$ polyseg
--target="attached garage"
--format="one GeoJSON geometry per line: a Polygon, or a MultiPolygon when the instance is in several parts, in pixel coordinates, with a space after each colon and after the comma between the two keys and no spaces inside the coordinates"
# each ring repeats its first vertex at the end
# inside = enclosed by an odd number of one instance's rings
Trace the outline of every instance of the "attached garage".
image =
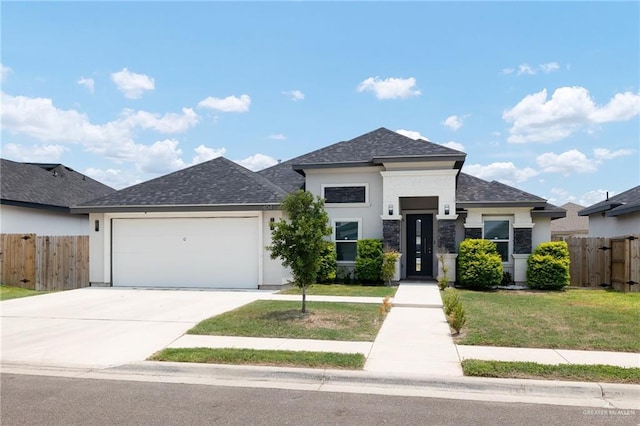
{"type": "Polygon", "coordinates": [[[161,287],[218,288],[253,289],[258,288],[260,241],[259,217],[196,217],[192,218],[112,218],[112,286],[161,287]]]}

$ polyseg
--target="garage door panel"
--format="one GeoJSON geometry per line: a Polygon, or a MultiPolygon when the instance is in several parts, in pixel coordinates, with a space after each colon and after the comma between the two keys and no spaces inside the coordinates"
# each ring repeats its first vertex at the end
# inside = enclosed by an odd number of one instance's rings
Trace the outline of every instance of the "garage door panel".
{"type": "Polygon", "coordinates": [[[257,288],[258,280],[258,217],[247,217],[245,218],[177,218],[113,219],[112,265],[112,281],[115,286],[192,287],[221,288],[257,288]]]}

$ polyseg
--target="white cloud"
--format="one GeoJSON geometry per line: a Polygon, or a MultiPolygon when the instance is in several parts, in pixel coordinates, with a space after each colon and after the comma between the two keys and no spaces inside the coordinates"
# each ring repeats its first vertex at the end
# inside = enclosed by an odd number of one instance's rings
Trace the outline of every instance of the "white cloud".
{"type": "Polygon", "coordinates": [[[157,141],[151,145],[136,145],[135,160],[137,169],[145,173],[156,174],[160,174],[179,169],[187,166],[181,158],[183,152],[178,146],[179,142],[174,139],[164,139],[166,140],[157,141]]]}
{"type": "Polygon", "coordinates": [[[567,137],[580,129],[588,129],[595,124],[628,120],[640,114],[640,95],[629,92],[617,94],[612,98],[608,104],[602,107],[597,106],[586,89],[582,87],[575,86],[557,88],[549,100],[546,89],[527,96],[511,109],[504,112],[501,118],[512,124],[508,141],[514,143],[541,142],[553,142],[567,137]]]}
{"type": "Polygon", "coordinates": [[[560,173],[566,176],[572,173],[591,173],[597,170],[597,162],[588,158],[581,152],[575,149],[559,154],[551,153],[545,153],[536,157],[536,161],[541,170],[548,173],[560,173]]]}
{"type": "Polygon", "coordinates": [[[525,63],[518,65],[518,70],[517,75],[527,74],[528,75],[533,75],[536,73],[534,69],[532,67],[525,63]]]}
{"type": "Polygon", "coordinates": [[[226,148],[217,148],[219,149],[207,147],[203,145],[200,145],[194,149],[196,154],[192,160],[192,164],[198,164],[222,156],[226,153],[226,148]]]}
{"type": "Polygon", "coordinates": [[[12,71],[13,70],[9,67],[5,66],[1,63],[0,64],[0,81],[5,81],[5,80],[12,71]]]}
{"type": "Polygon", "coordinates": [[[511,74],[515,72],[515,70],[516,69],[508,67],[510,68],[504,68],[501,70],[501,74],[506,75],[507,75],[511,74]]]}
{"type": "Polygon", "coordinates": [[[473,164],[464,166],[463,171],[467,173],[486,180],[495,180],[509,185],[513,185],[527,180],[532,177],[537,176],[539,172],[530,167],[522,168],[518,168],[511,162],[496,162],[487,165],[473,164]]]}
{"type": "Polygon", "coordinates": [[[61,145],[37,145],[27,146],[10,143],[4,143],[1,149],[3,159],[4,158],[12,159],[16,161],[27,162],[44,162],[51,163],[59,161],[62,155],[66,150],[68,149],[61,145]]]}
{"type": "Polygon", "coordinates": [[[273,134],[268,136],[269,139],[276,140],[286,140],[286,136],[284,134],[280,133],[276,134],[273,134]]]}
{"type": "Polygon", "coordinates": [[[282,94],[288,97],[292,100],[295,101],[303,100],[306,98],[305,97],[304,93],[299,90],[292,90],[290,91],[282,91],[282,94]]]}
{"type": "Polygon", "coordinates": [[[111,74],[111,78],[121,92],[124,93],[125,97],[131,99],[137,99],[141,97],[144,91],[155,90],[155,82],[153,78],[143,74],[138,74],[130,71],[126,68],[121,69],[123,70],[111,74]]]}
{"type": "Polygon", "coordinates": [[[242,160],[235,161],[235,162],[250,170],[255,171],[261,170],[274,165],[277,164],[277,160],[272,157],[258,153],[242,160]]]}
{"type": "Polygon", "coordinates": [[[198,107],[212,109],[224,112],[245,112],[249,111],[251,100],[249,96],[244,94],[239,97],[233,96],[229,96],[225,98],[218,98],[209,96],[198,103],[198,107]]]}
{"type": "Polygon", "coordinates": [[[397,133],[415,140],[420,139],[421,139],[429,141],[428,137],[421,135],[420,132],[416,131],[401,129],[399,129],[395,131],[397,133]]]}
{"type": "Polygon", "coordinates": [[[556,62],[550,62],[548,63],[540,64],[539,67],[544,73],[550,73],[559,69],[560,67],[558,63],[556,62]]]}
{"type": "Polygon", "coordinates": [[[90,93],[94,93],[95,82],[93,78],[89,78],[81,77],[76,83],[88,89],[90,93]]]}
{"type": "Polygon", "coordinates": [[[462,119],[456,115],[453,115],[448,117],[440,124],[442,124],[450,129],[454,131],[456,131],[462,127],[463,126],[462,119]]]}
{"type": "MultiPolygon", "coordinates": [[[[598,189],[596,190],[588,191],[580,196],[579,199],[578,204],[588,207],[596,203],[606,200],[607,196],[607,191],[603,189],[598,189]]],[[[609,198],[617,194],[614,192],[608,192],[609,198]]]]}
{"type": "Polygon", "coordinates": [[[109,169],[86,168],[83,173],[91,178],[116,189],[120,189],[142,182],[142,178],[138,175],[131,173],[126,173],[119,169],[107,168],[109,169]]]}
{"type": "Polygon", "coordinates": [[[163,133],[176,133],[183,132],[194,126],[199,122],[200,118],[191,108],[182,108],[182,114],[172,113],[166,113],[163,115],[142,111],[135,111],[128,109],[123,110],[122,117],[117,121],[124,126],[130,128],[138,127],[144,129],[151,129],[163,133]]]}
{"type": "Polygon", "coordinates": [[[389,78],[382,80],[378,77],[369,77],[360,83],[357,88],[358,92],[373,91],[377,99],[386,99],[407,98],[411,96],[418,96],[421,94],[420,90],[415,88],[416,83],[416,79],[412,77],[406,79],[400,78],[389,78]]]}
{"type": "Polygon", "coordinates": [[[465,148],[464,148],[463,144],[454,141],[451,141],[447,142],[442,144],[442,145],[449,148],[460,151],[464,152],[465,148]]]}
{"type": "Polygon", "coordinates": [[[594,148],[594,155],[595,159],[600,161],[603,160],[608,160],[616,158],[633,154],[635,150],[627,149],[622,149],[614,151],[613,152],[608,149],[604,148],[594,148]]]}

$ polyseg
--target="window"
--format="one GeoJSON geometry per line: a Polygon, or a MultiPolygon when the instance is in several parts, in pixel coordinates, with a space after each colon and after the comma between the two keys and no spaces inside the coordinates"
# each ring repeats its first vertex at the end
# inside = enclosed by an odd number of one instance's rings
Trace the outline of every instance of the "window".
{"type": "Polygon", "coordinates": [[[323,185],[323,196],[327,204],[367,203],[367,186],[363,184],[359,184],[357,185],[323,185]]]}
{"type": "Polygon", "coordinates": [[[348,221],[336,221],[335,224],[334,238],[336,246],[337,261],[343,261],[354,262],[357,254],[357,242],[359,235],[359,231],[360,225],[359,221],[348,221]]]}
{"type": "Polygon", "coordinates": [[[510,244],[510,221],[507,219],[491,219],[489,220],[484,220],[483,234],[483,238],[492,241],[496,244],[498,252],[501,256],[503,262],[509,262],[510,244]]]}

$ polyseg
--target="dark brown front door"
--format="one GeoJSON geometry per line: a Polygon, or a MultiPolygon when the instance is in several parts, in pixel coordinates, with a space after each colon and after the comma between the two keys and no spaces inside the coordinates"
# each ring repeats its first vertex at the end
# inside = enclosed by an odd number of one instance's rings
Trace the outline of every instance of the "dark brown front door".
{"type": "Polygon", "coordinates": [[[407,276],[424,277],[433,277],[433,214],[408,214],[407,219],[407,276]]]}

